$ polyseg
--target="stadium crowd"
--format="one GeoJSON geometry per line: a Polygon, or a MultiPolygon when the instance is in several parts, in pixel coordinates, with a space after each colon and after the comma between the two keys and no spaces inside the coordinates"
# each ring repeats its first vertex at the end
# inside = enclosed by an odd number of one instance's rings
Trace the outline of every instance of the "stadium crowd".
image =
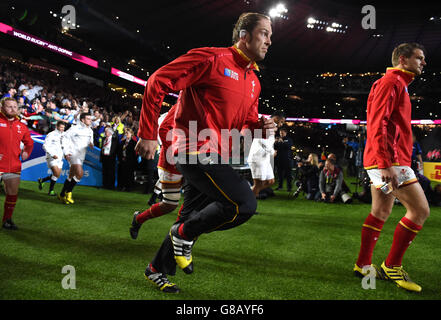
{"type": "MultiPolygon", "coordinates": [[[[46,134],[54,130],[58,121],[64,122],[67,130],[71,126],[78,123],[80,114],[84,112],[89,113],[92,117],[92,127],[94,134],[94,146],[101,148],[106,137],[106,128],[110,129],[111,135],[117,138],[118,146],[115,151],[115,155],[118,159],[121,168],[117,169],[120,174],[125,171],[121,167],[131,166],[130,172],[140,171],[140,176],[148,177],[145,181],[145,192],[150,192],[153,187],[155,164],[151,161],[136,158],[134,154],[134,145],[137,139],[139,113],[134,105],[140,104],[139,98],[123,97],[116,92],[68,75],[62,75],[56,70],[6,57],[0,57],[0,98],[11,97],[17,100],[21,115],[21,121],[27,125],[29,129],[37,133],[46,134]],[[128,143],[132,139],[134,143],[128,143]],[[126,150],[127,145],[131,146],[126,150]]],[[[135,185],[133,179],[125,180],[124,184],[119,178],[118,183],[118,189],[129,190],[135,185]]]]}

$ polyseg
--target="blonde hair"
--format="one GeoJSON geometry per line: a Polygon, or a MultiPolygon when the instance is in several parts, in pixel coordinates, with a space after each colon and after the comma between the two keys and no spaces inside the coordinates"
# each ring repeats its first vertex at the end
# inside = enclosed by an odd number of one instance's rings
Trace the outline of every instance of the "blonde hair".
{"type": "Polygon", "coordinates": [[[17,103],[17,102],[14,98],[10,97],[6,97],[0,100],[0,105],[3,106],[4,106],[5,102],[8,101],[13,101],[17,103]]]}
{"type": "Polygon", "coordinates": [[[312,158],[312,162],[311,164],[315,166],[318,166],[319,162],[318,159],[318,155],[314,153],[310,153],[310,155],[312,158]]]}

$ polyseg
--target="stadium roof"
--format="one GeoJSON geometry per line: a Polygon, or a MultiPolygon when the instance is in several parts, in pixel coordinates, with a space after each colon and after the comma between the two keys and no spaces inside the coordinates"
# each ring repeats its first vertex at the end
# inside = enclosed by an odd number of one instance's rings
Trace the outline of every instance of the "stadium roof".
{"type": "MultiPolygon", "coordinates": [[[[207,46],[231,46],[231,33],[233,25],[242,12],[251,11],[266,13],[279,2],[266,0],[205,0],[183,1],[172,0],[150,1],[120,1],[86,0],[60,1],[49,0],[45,1],[2,1],[0,20],[37,35],[42,35],[47,30],[60,30],[60,20],[52,15],[50,11],[59,15],[64,4],[74,5],[76,12],[76,23],[81,27],[70,31],[72,38],[91,46],[91,52],[79,52],[85,55],[93,55],[102,60],[116,56],[141,68],[154,71],[158,67],[194,47],[207,46]],[[106,54],[97,57],[97,50],[106,54]]],[[[383,71],[390,63],[391,52],[396,45],[403,42],[419,42],[427,48],[426,56],[429,68],[437,69],[441,68],[441,7],[434,2],[416,1],[410,4],[404,1],[378,1],[360,2],[345,0],[289,0],[283,2],[288,10],[284,18],[273,18],[273,44],[263,65],[272,68],[302,73],[333,72],[383,71]],[[362,7],[367,3],[374,6],[376,11],[376,29],[363,29],[361,23],[363,18],[362,7]],[[326,32],[333,22],[341,32],[326,32]],[[309,18],[323,23],[308,24],[309,18]]]]}

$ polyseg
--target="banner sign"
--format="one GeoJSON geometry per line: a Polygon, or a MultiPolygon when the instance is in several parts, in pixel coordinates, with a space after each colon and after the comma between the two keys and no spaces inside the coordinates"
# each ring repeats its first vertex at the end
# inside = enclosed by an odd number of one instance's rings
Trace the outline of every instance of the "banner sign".
{"type": "Polygon", "coordinates": [[[424,176],[426,176],[429,180],[434,181],[441,182],[441,162],[424,162],[423,164],[424,176]]]}
{"type": "Polygon", "coordinates": [[[9,26],[0,22],[0,32],[1,32],[34,44],[48,50],[61,54],[70,58],[77,61],[95,68],[98,68],[98,61],[92,59],[82,55],[76,53],[41,39],[37,37],[9,26]]]}

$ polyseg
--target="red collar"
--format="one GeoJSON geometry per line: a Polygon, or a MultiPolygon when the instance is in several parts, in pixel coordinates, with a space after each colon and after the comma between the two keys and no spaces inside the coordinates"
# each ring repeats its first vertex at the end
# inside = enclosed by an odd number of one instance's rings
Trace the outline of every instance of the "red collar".
{"type": "Polygon", "coordinates": [[[397,68],[392,68],[392,67],[386,69],[386,74],[392,74],[396,75],[400,77],[405,81],[406,85],[408,85],[414,80],[415,74],[415,73],[403,69],[397,68]]]}
{"type": "Polygon", "coordinates": [[[235,45],[231,46],[233,47],[230,47],[233,52],[238,59],[236,59],[240,65],[244,67],[244,68],[248,67],[249,69],[253,69],[257,71],[260,71],[258,66],[256,62],[252,62],[250,58],[241,50],[235,45]]]}
{"type": "Polygon", "coordinates": [[[1,111],[0,112],[0,116],[5,119],[9,121],[13,121],[21,119],[17,116],[16,116],[12,119],[7,118],[5,114],[1,111]]]}

